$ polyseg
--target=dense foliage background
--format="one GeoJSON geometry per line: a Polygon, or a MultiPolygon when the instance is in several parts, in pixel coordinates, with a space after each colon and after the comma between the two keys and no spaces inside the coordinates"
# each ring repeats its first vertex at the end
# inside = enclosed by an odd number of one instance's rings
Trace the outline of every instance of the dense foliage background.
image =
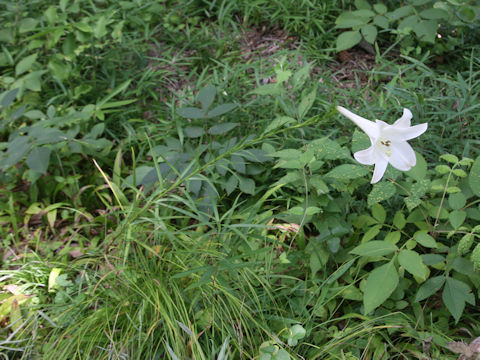
{"type": "Polygon", "coordinates": [[[478,314],[480,276],[480,26],[480,6],[470,0],[412,0],[375,3],[367,1],[213,0],[60,0],[0,1],[0,242],[0,352],[5,359],[352,359],[475,359],[480,356],[478,314]],[[407,107],[413,112],[413,124],[428,122],[428,132],[410,142],[417,153],[417,166],[405,173],[389,167],[381,183],[370,184],[372,168],[358,164],[351,154],[369,146],[369,138],[334,109],[339,104],[366,118],[393,123],[407,107]]]}

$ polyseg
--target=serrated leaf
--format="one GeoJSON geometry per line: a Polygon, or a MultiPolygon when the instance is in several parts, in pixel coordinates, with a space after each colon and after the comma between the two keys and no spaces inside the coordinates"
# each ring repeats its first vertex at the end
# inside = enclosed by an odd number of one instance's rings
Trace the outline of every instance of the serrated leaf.
{"type": "Polygon", "coordinates": [[[231,111],[237,107],[237,105],[232,103],[226,103],[217,106],[207,113],[207,117],[210,118],[220,116],[227,113],[231,111]]]}
{"type": "Polygon", "coordinates": [[[445,276],[441,275],[443,276],[438,276],[428,279],[418,290],[414,301],[417,302],[421,301],[429,297],[439,291],[445,282],[445,276]]]}
{"type": "Polygon", "coordinates": [[[398,250],[397,246],[391,243],[383,241],[375,240],[367,242],[356,247],[349,252],[352,254],[362,256],[382,256],[390,254],[398,250]]]}
{"type": "Polygon", "coordinates": [[[421,256],[417,252],[410,250],[401,250],[398,256],[398,260],[401,266],[403,266],[407,271],[413,275],[418,277],[424,280],[427,278],[428,270],[426,266],[423,263],[421,256]]]}
{"type": "Polygon", "coordinates": [[[215,86],[211,85],[207,85],[199,91],[198,96],[197,94],[197,99],[201,104],[203,111],[207,111],[213,102],[215,98],[216,94],[216,90],[215,86]]]}
{"type": "Polygon", "coordinates": [[[336,167],[325,175],[328,177],[340,180],[348,180],[357,178],[362,177],[368,174],[369,170],[363,166],[348,164],[343,164],[336,167]]]}
{"type": "Polygon", "coordinates": [[[390,198],[391,197],[396,194],[396,189],[394,185],[390,182],[381,182],[374,184],[374,185],[368,196],[367,202],[369,206],[373,206],[372,205],[390,198]]]}
{"type": "Polygon", "coordinates": [[[338,52],[351,48],[356,45],[361,41],[362,37],[362,36],[359,31],[345,31],[339,35],[336,41],[336,51],[338,52]]]}
{"type": "Polygon", "coordinates": [[[49,162],[51,151],[48,147],[34,147],[30,153],[27,157],[26,162],[30,169],[38,172],[42,174],[45,174],[47,170],[49,162]]]}
{"type": "Polygon", "coordinates": [[[360,30],[365,40],[366,41],[371,44],[373,44],[375,41],[377,37],[378,32],[376,27],[375,26],[370,24],[365,24],[367,25],[362,26],[360,30]]]}
{"type": "Polygon", "coordinates": [[[26,57],[19,61],[15,68],[15,75],[18,76],[30,70],[36,60],[39,54],[35,53],[26,57]]]}
{"type": "Polygon", "coordinates": [[[364,314],[368,314],[382,304],[383,302],[389,298],[398,285],[399,279],[398,274],[393,261],[390,262],[374,269],[369,275],[366,282],[363,301],[364,307],[364,314]]]}
{"type": "Polygon", "coordinates": [[[239,125],[239,123],[235,123],[227,122],[226,123],[222,123],[214,126],[212,127],[208,130],[208,134],[213,135],[220,135],[228,132],[229,131],[230,131],[239,125]]]}
{"type": "Polygon", "coordinates": [[[449,277],[447,277],[444,289],[442,294],[442,298],[445,305],[454,318],[457,323],[462,315],[465,306],[466,301],[470,302],[471,298],[471,290],[469,286],[463,282],[459,280],[449,277]]]}

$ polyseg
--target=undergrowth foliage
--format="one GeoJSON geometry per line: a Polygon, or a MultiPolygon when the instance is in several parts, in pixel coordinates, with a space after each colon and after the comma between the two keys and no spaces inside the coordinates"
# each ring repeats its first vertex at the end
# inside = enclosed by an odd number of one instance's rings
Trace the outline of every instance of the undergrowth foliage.
{"type": "Polygon", "coordinates": [[[26,3],[2,2],[0,16],[5,26],[0,31],[0,224],[1,257],[0,284],[0,350],[5,358],[104,359],[334,359],[457,358],[450,350],[474,358],[476,340],[464,339],[463,328],[472,339],[480,335],[477,323],[480,277],[480,168],[477,95],[480,87],[478,47],[467,42],[466,31],[477,31],[478,8],[466,2],[411,1],[393,10],[381,3],[335,2],[248,1],[61,1],[57,4],[37,0],[26,3]],[[405,173],[389,167],[380,182],[370,185],[372,167],[360,165],[351,154],[370,147],[370,139],[334,109],[343,104],[362,116],[391,122],[404,106],[412,109],[414,123],[428,122],[430,129],[420,138],[411,141],[417,165],[405,173]],[[364,39],[376,46],[375,67],[363,73],[356,72],[352,87],[335,82],[337,70],[307,59],[328,59],[335,46],[335,23],[341,29],[337,50],[350,48],[340,41],[355,32],[355,44],[364,39]],[[253,44],[238,43],[248,27],[267,29],[266,21],[292,35],[297,44],[266,56],[252,56],[253,44]],[[469,48],[454,70],[428,67],[431,51],[441,55],[440,45],[469,48]],[[454,27],[458,32],[439,40],[435,31],[454,27]],[[453,7],[455,17],[437,27],[453,7]],[[397,45],[401,56],[393,61],[390,55],[397,45]]]}

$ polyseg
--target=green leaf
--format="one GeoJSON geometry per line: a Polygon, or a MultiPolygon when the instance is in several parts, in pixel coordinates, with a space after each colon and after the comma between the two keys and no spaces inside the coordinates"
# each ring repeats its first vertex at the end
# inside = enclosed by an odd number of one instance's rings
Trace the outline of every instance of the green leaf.
{"type": "Polygon", "coordinates": [[[438,8],[430,8],[424,10],[420,12],[420,16],[425,19],[431,20],[448,19],[449,15],[446,11],[438,8]]]}
{"type": "Polygon", "coordinates": [[[445,305],[454,318],[456,322],[458,322],[462,314],[465,307],[465,302],[471,302],[472,295],[471,290],[469,286],[463,282],[453,278],[447,276],[445,286],[442,294],[442,298],[445,305]]]}
{"type": "Polygon", "coordinates": [[[363,301],[364,307],[364,315],[368,314],[382,304],[386,300],[387,300],[396,288],[399,282],[398,274],[393,261],[390,262],[374,269],[369,275],[366,282],[363,301]]]}
{"type": "Polygon", "coordinates": [[[397,211],[394,216],[393,221],[393,225],[399,229],[403,229],[406,224],[406,220],[404,215],[403,212],[399,211],[397,211]]]}
{"type": "Polygon", "coordinates": [[[480,197],[480,156],[478,156],[474,162],[471,168],[468,181],[469,181],[469,185],[473,193],[478,197],[480,197]]]}
{"type": "Polygon", "coordinates": [[[459,210],[463,208],[466,204],[466,202],[467,200],[464,194],[460,192],[458,193],[450,194],[448,200],[448,202],[450,206],[453,210],[459,210]]]}
{"type": "Polygon", "coordinates": [[[231,165],[234,170],[242,174],[245,174],[246,170],[246,165],[244,160],[243,157],[236,155],[232,155],[231,158],[231,165]]]}
{"type": "Polygon", "coordinates": [[[4,92],[2,98],[2,106],[3,108],[7,108],[9,106],[15,101],[17,94],[19,90],[18,88],[12,90],[4,92]]]}
{"type": "Polygon", "coordinates": [[[215,86],[211,85],[207,85],[207,86],[201,89],[197,96],[197,102],[198,100],[201,104],[202,108],[205,113],[210,107],[216,95],[216,90],[215,86]]]}
{"type": "Polygon", "coordinates": [[[467,213],[464,211],[455,210],[449,213],[449,220],[451,224],[454,229],[458,229],[464,222],[466,218],[467,213]]]}
{"type": "Polygon", "coordinates": [[[432,248],[437,248],[438,246],[434,238],[423,231],[419,231],[414,234],[414,239],[420,244],[425,247],[432,248]]]}
{"type": "Polygon", "coordinates": [[[429,297],[439,291],[443,285],[445,281],[445,276],[441,275],[443,276],[438,276],[428,279],[418,290],[414,301],[417,302],[421,301],[429,297]]]}
{"type": "Polygon", "coordinates": [[[19,33],[23,34],[24,33],[29,32],[35,29],[39,21],[33,18],[25,18],[20,21],[18,26],[19,28],[19,33]]]}
{"type": "Polygon", "coordinates": [[[413,29],[417,37],[422,41],[428,42],[430,43],[434,43],[436,38],[438,26],[438,21],[436,20],[422,20],[413,26],[413,29]]]}
{"type": "Polygon", "coordinates": [[[399,264],[404,267],[407,271],[413,275],[418,277],[426,281],[428,271],[427,267],[423,263],[421,256],[417,252],[410,250],[401,250],[398,256],[399,264]]]}
{"type": "Polygon", "coordinates": [[[60,268],[52,268],[49,275],[48,284],[48,292],[50,292],[55,289],[59,287],[59,285],[56,280],[62,271],[64,269],[60,268]]]}
{"type": "Polygon", "coordinates": [[[269,124],[264,131],[264,134],[271,132],[271,131],[288,124],[297,122],[293,118],[285,116],[281,116],[283,117],[278,117],[276,118],[270,123],[269,124]]]}
{"type": "Polygon", "coordinates": [[[352,140],[352,152],[357,152],[364,149],[368,148],[371,144],[369,137],[362,131],[355,129],[354,132],[352,140]]]}
{"type": "Polygon", "coordinates": [[[196,138],[200,137],[205,134],[204,128],[192,126],[190,127],[186,127],[183,129],[184,135],[188,138],[196,138]]]}
{"type": "Polygon", "coordinates": [[[48,23],[51,25],[55,24],[57,15],[56,14],[57,9],[55,6],[51,6],[47,8],[48,9],[44,12],[44,16],[48,23]]]}
{"type": "Polygon", "coordinates": [[[388,15],[389,19],[394,20],[399,20],[399,19],[411,14],[411,13],[415,12],[415,10],[412,6],[408,5],[407,6],[403,6],[396,9],[392,12],[388,13],[388,15]]]}
{"type": "Polygon", "coordinates": [[[382,15],[378,15],[374,17],[373,22],[374,24],[383,29],[387,29],[389,25],[389,21],[388,18],[382,15]]]}
{"type": "Polygon", "coordinates": [[[83,32],[88,33],[92,32],[92,28],[87,24],[83,22],[76,22],[74,25],[77,29],[83,32]]]}
{"type": "Polygon", "coordinates": [[[277,157],[281,159],[288,160],[293,159],[297,159],[302,156],[302,152],[296,149],[284,149],[267,155],[274,157],[277,157]]]}
{"type": "Polygon", "coordinates": [[[240,176],[239,177],[239,187],[241,191],[247,194],[252,195],[254,194],[255,190],[255,184],[254,180],[240,176]]]}
{"type": "Polygon", "coordinates": [[[400,22],[398,26],[398,30],[404,30],[408,28],[413,30],[413,29],[416,25],[420,23],[421,19],[416,15],[412,15],[405,18],[401,21],[400,22]]]}
{"type": "Polygon", "coordinates": [[[298,108],[298,114],[300,119],[303,119],[312,106],[316,98],[316,89],[312,91],[303,98],[302,99],[300,104],[298,108]]]}
{"type": "Polygon", "coordinates": [[[49,148],[43,147],[34,147],[30,153],[27,157],[26,162],[30,169],[38,172],[42,174],[45,174],[48,167],[51,151],[49,148]]]}
{"type": "Polygon", "coordinates": [[[374,204],[372,207],[372,216],[380,223],[384,223],[386,219],[386,212],[383,206],[379,204],[374,204]]]}
{"type": "Polygon", "coordinates": [[[362,256],[383,256],[392,253],[398,250],[398,247],[394,244],[383,241],[375,240],[367,242],[356,247],[349,252],[352,254],[362,256]]]}
{"type": "Polygon", "coordinates": [[[273,84],[269,84],[263,85],[257,88],[250,92],[250,94],[261,95],[280,95],[285,90],[283,86],[279,86],[279,85],[275,83],[273,84]]]}
{"type": "Polygon", "coordinates": [[[345,31],[339,35],[336,41],[336,51],[338,52],[351,48],[356,45],[361,41],[362,37],[362,36],[359,31],[345,31]]]}
{"type": "Polygon", "coordinates": [[[210,118],[220,116],[231,111],[235,108],[237,107],[237,105],[232,103],[226,103],[217,106],[207,113],[207,117],[210,118]]]}
{"type": "Polygon", "coordinates": [[[475,8],[469,5],[465,5],[467,4],[461,6],[457,13],[459,18],[463,21],[468,22],[472,22],[475,20],[476,16],[475,8]]]}
{"type": "Polygon", "coordinates": [[[187,107],[185,108],[178,108],[177,110],[177,114],[182,117],[186,118],[195,119],[205,118],[206,116],[205,112],[202,110],[198,108],[192,107],[187,107]]]}
{"type": "Polygon", "coordinates": [[[369,173],[368,169],[362,166],[349,164],[343,164],[336,167],[325,175],[328,177],[340,180],[348,180],[363,177],[369,173]]]}
{"type": "Polygon", "coordinates": [[[227,195],[230,195],[235,189],[238,185],[239,182],[238,181],[237,177],[234,175],[232,175],[228,180],[225,186],[225,189],[227,193],[227,195]]]}
{"type": "Polygon", "coordinates": [[[385,14],[388,10],[386,6],[385,5],[381,3],[376,3],[378,4],[374,4],[373,7],[376,12],[381,15],[385,14]]]}
{"type": "Polygon", "coordinates": [[[366,41],[371,44],[373,44],[375,41],[378,33],[377,28],[373,25],[369,24],[365,24],[367,25],[362,26],[360,30],[365,40],[366,41]]]}
{"type": "Polygon", "coordinates": [[[367,0],[355,0],[354,3],[355,3],[355,7],[360,10],[370,10],[371,8],[371,6],[367,0]]]}
{"type": "Polygon", "coordinates": [[[30,70],[32,66],[36,60],[39,54],[35,53],[26,57],[19,61],[15,68],[15,75],[18,76],[30,70]]]}
{"type": "Polygon", "coordinates": [[[450,154],[444,154],[440,156],[440,159],[442,159],[448,162],[453,164],[457,164],[459,161],[458,157],[454,155],[450,154]]]}
{"type": "Polygon", "coordinates": [[[99,39],[101,38],[107,34],[107,28],[106,30],[107,22],[105,16],[101,16],[97,21],[95,26],[93,30],[93,35],[94,33],[95,38],[99,39]]]}
{"type": "Polygon", "coordinates": [[[336,28],[344,29],[345,28],[351,28],[365,24],[365,23],[369,20],[358,16],[352,12],[348,11],[343,13],[336,19],[335,24],[336,22],[336,28]]]}
{"type": "MultiPolygon", "coordinates": [[[[412,178],[417,181],[421,181],[424,180],[427,172],[427,163],[423,156],[415,151],[416,159],[416,165],[408,171],[407,170],[406,175],[412,178]]],[[[423,196],[423,193],[422,195],[419,196],[423,196]]]]}
{"type": "Polygon", "coordinates": [[[295,92],[296,91],[303,87],[309,76],[311,68],[311,64],[307,63],[305,66],[296,72],[295,73],[292,78],[293,91],[295,92]]]}
{"type": "Polygon", "coordinates": [[[42,81],[41,76],[47,72],[47,70],[41,70],[39,71],[34,71],[30,73],[24,77],[25,85],[26,88],[32,91],[37,91],[37,92],[41,90],[41,85],[42,81]]]}
{"type": "Polygon", "coordinates": [[[240,125],[241,124],[237,123],[225,122],[227,123],[222,123],[214,126],[212,127],[208,130],[208,134],[213,135],[220,135],[226,133],[231,130],[240,125]]]}
{"type": "Polygon", "coordinates": [[[340,146],[337,142],[326,137],[314,140],[307,145],[307,149],[311,149],[314,150],[316,158],[319,159],[333,160],[342,159],[350,159],[351,157],[350,152],[345,148],[340,146]]]}
{"type": "Polygon", "coordinates": [[[390,182],[381,182],[374,184],[374,185],[368,196],[367,202],[369,206],[373,206],[372,205],[390,198],[391,197],[396,194],[396,189],[394,185],[390,182]]]}
{"type": "Polygon", "coordinates": [[[306,333],[306,331],[301,325],[297,324],[292,326],[289,330],[288,334],[288,338],[287,342],[289,346],[295,346],[298,344],[298,340],[299,340],[305,337],[306,333]]]}

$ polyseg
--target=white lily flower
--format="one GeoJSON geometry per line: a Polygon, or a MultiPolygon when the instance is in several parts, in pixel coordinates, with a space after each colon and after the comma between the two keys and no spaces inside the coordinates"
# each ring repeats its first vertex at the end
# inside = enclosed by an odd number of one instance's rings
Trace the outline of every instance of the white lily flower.
{"type": "Polygon", "coordinates": [[[366,149],[359,151],[354,154],[355,159],[360,163],[366,165],[375,165],[373,177],[371,183],[373,184],[379,181],[383,176],[389,163],[394,167],[402,171],[409,171],[416,163],[416,157],[414,151],[406,141],[417,137],[424,133],[427,129],[428,123],[411,126],[412,112],[408,109],[404,108],[402,117],[397,120],[392,126],[380,120],[371,121],[361,117],[338,105],[337,110],[342,114],[351,120],[363,130],[369,136],[372,146],[366,149]]]}

